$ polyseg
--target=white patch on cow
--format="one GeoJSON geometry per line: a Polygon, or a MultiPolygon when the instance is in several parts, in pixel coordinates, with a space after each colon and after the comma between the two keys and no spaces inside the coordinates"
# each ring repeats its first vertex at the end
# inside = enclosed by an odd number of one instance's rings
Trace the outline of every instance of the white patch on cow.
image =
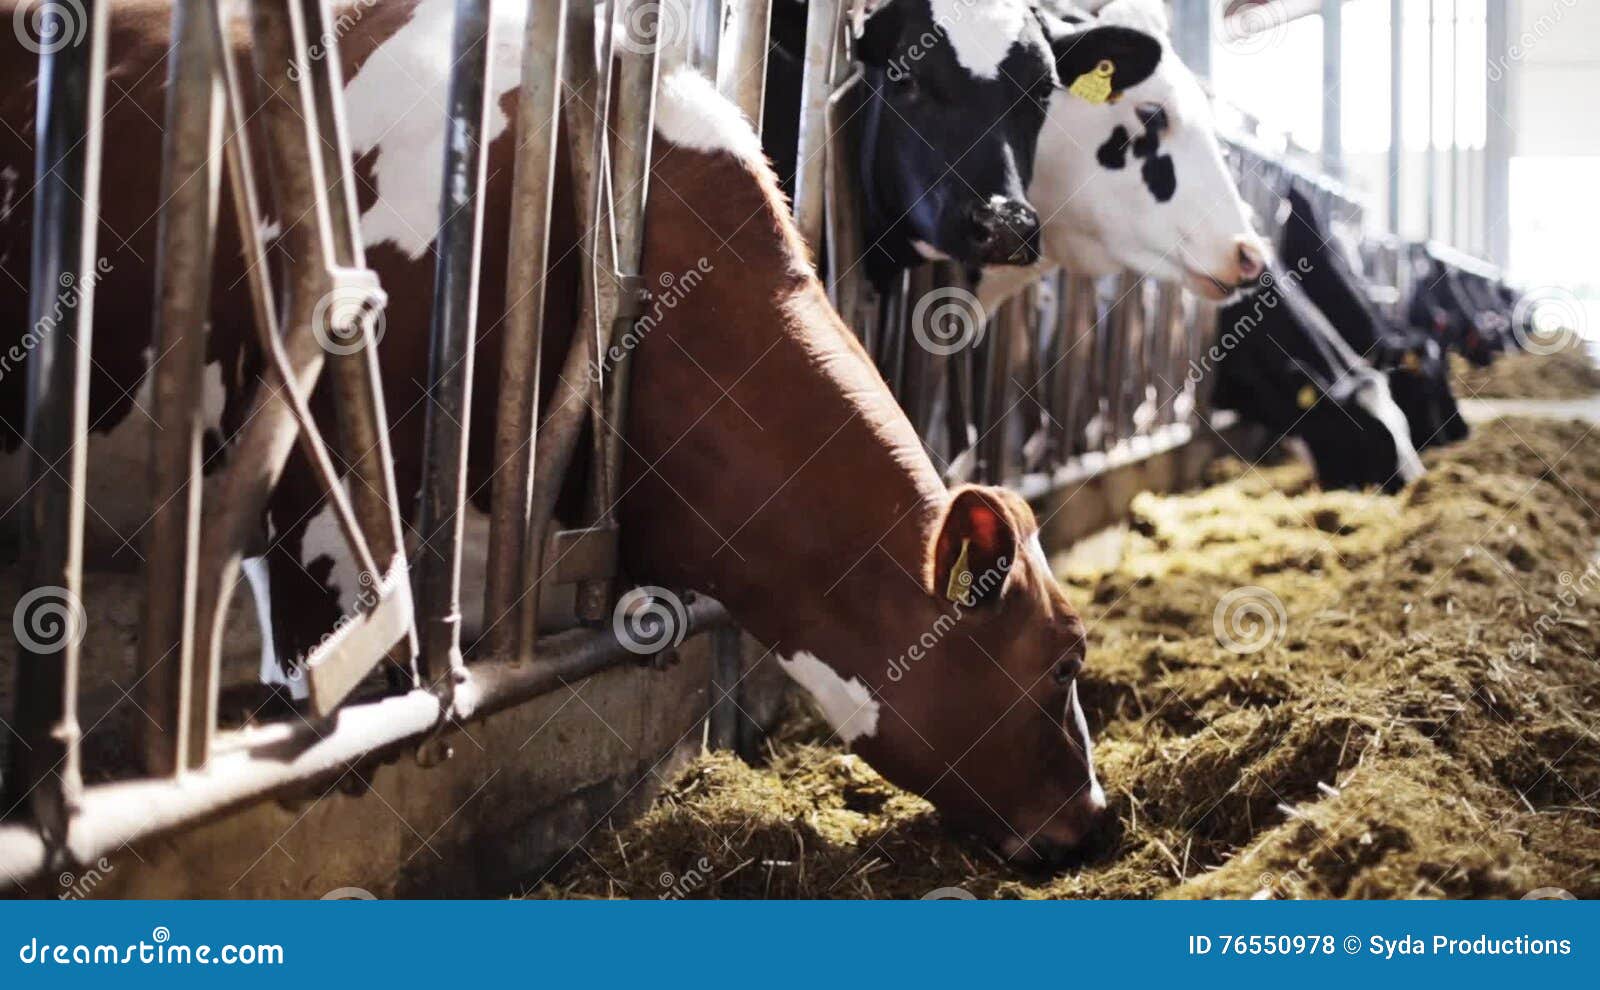
{"type": "MultiPolygon", "coordinates": [[[[366,244],[392,243],[414,260],[423,257],[438,227],[453,19],[455,4],[450,0],[420,0],[409,21],[376,49],[345,87],[350,141],[357,156],[376,150],[373,173],[378,199],[360,218],[366,244]]],[[[520,84],[520,54],[527,4],[518,0],[496,0],[492,5],[492,42],[488,126],[482,142],[486,145],[505,131],[510,122],[500,106],[500,97],[520,84]]]]}
{"type": "Polygon", "coordinates": [[[845,681],[834,669],[810,652],[800,650],[789,659],[779,658],[779,664],[783,671],[813,697],[826,720],[847,745],[859,738],[873,736],[877,730],[880,705],[857,676],[845,681]]]}
{"type": "Polygon", "coordinates": [[[1425,470],[1412,441],[1409,425],[1403,413],[1393,399],[1386,381],[1381,378],[1376,378],[1357,390],[1356,397],[1358,404],[1387,428],[1392,435],[1398,458],[1398,475],[1403,482],[1408,484],[1422,476],[1425,470]]]}
{"type": "Polygon", "coordinates": [[[948,255],[934,246],[922,240],[913,240],[912,245],[919,255],[927,260],[950,260],[948,255]]]}
{"type": "Polygon", "coordinates": [[[272,621],[272,605],[269,564],[264,557],[249,557],[242,560],[242,570],[250,586],[261,639],[261,657],[259,677],[262,684],[282,686],[296,701],[308,698],[309,691],[304,676],[292,677],[284,672],[277,658],[272,621]]]}
{"type": "Polygon", "coordinates": [[[991,80],[998,77],[1001,65],[1014,43],[1022,39],[1029,22],[1030,12],[1026,5],[1015,0],[989,0],[983,3],[975,3],[971,0],[929,0],[933,22],[944,29],[958,63],[975,77],[991,80]]]}
{"type": "Polygon", "coordinates": [[[760,140],[750,123],[736,106],[720,94],[708,79],[691,69],[681,68],[660,82],[654,128],[664,138],[676,145],[704,152],[726,152],[749,162],[763,161],[760,140]]]}
{"type": "Polygon", "coordinates": [[[346,613],[351,612],[361,587],[359,570],[341,530],[331,502],[327,500],[306,526],[302,538],[300,564],[309,570],[312,563],[325,555],[333,565],[325,582],[335,591],[340,609],[346,613]]]}
{"type": "Polygon", "coordinates": [[[266,217],[258,218],[259,234],[263,244],[268,244],[280,237],[282,233],[282,228],[280,223],[274,220],[269,221],[266,217]]]}
{"type": "Polygon", "coordinates": [[[1048,575],[1052,573],[1049,558],[1043,547],[1040,532],[1036,530],[1026,544],[1026,551],[1040,569],[1043,574],[1048,575]]]}

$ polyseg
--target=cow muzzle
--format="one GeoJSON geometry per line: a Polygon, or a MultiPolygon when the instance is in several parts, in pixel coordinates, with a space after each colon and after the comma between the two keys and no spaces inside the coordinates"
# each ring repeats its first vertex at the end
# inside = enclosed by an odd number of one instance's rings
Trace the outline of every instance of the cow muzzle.
{"type": "Polygon", "coordinates": [[[980,264],[1025,265],[1035,263],[1040,258],[1039,239],[1040,226],[1037,212],[1025,202],[996,195],[986,202],[974,204],[967,214],[972,261],[980,264]]]}
{"type": "Polygon", "coordinates": [[[1015,867],[1030,870],[1056,869],[1083,862],[1110,844],[1112,830],[1107,827],[1115,818],[1107,814],[1107,802],[1102,788],[1097,783],[1088,787],[1058,812],[1053,819],[1029,836],[1008,835],[998,843],[999,852],[1015,867]]]}

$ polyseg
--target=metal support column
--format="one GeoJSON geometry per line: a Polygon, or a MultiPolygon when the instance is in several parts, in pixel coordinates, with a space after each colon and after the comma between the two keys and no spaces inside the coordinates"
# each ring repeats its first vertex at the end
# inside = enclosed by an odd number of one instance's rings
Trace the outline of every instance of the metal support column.
{"type": "Polygon", "coordinates": [[[1390,102],[1390,140],[1388,156],[1388,215],[1390,232],[1399,235],[1402,223],[1405,141],[1403,122],[1404,98],[1404,16],[1405,0],[1390,0],[1390,29],[1391,33],[1390,60],[1391,83],[1390,102]]]}
{"type": "Polygon", "coordinates": [[[1174,0],[1173,7],[1174,22],[1173,43],[1178,54],[1189,68],[1199,76],[1208,79],[1211,75],[1211,46],[1214,30],[1213,19],[1216,15],[1215,9],[1219,6],[1212,0],[1174,0]]]}
{"type": "Polygon", "coordinates": [[[439,234],[431,330],[420,530],[424,541],[418,551],[416,589],[427,675],[436,682],[444,673],[465,674],[460,647],[460,568],[463,519],[462,506],[466,493],[466,445],[469,432],[478,278],[482,227],[487,99],[491,22],[488,0],[456,0],[439,234]]]}
{"type": "MultiPolygon", "coordinates": [[[[1510,118],[1514,112],[1511,99],[1511,62],[1491,66],[1487,76],[1484,199],[1484,225],[1489,259],[1504,268],[1510,264],[1510,161],[1515,149],[1515,134],[1510,118]]],[[[1518,18],[1518,0],[1487,4],[1487,27],[1486,50],[1497,55],[1509,50],[1512,28],[1518,18]]]]}
{"type": "Polygon", "coordinates": [[[1323,149],[1322,154],[1324,167],[1330,174],[1343,175],[1342,116],[1342,16],[1343,0],[1323,0],[1322,7],[1323,33],[1323,83],[1322,106],[1323,128],[1323,149]]]}
{"type": "MultiPolygon", "coordinates": [[[[41,836],[50,847],[63,842],[82,790],[77,713],[79,646],[84,630],[81,565],[94,287],[100,273],[96,251],[108,3],[84,0],[78,8],[88,29],[77,43],[44,46],[39,63],[31,286],[29,291],[30,331],[38,339],[27,366],[26,443],[30,452],[23,553],[25,585],[13,617],[20,648],[16,659],[17,743],[13,744],[8,804],[26,802],[41,836]]],[[[43,17],[68,21],[54,27],[71,34],[70,8],[40,7],[43,17]]]]}

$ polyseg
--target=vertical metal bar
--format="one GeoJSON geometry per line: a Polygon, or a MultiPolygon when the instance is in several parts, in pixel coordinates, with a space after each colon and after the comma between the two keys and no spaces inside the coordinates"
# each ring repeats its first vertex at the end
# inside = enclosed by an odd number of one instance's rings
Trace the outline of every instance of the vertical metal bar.
{"type": "MultiPolygon", "coordinates": [[[[26,586],[13,616],[19,632],[16,669],[18,745],[12,745],[11,803],[27,802],[40,833],[53,846],[63,841],[82,792],[77,697],[81,637],[84,631],[81,564],[94,286],[101,273],[96,248],[102,141],[102,115],[109,3],[84,0],[80,7],[88,32],[75,44],[44,46],[39,63],[30,311],[30,327],[39,340],[28,362],[25,439],[30,451],[23,552],[26,586]]],[[[45,6],[41,16],[60,21],[55,28],[70,35],[78,26],[63,8],[45,6]]]]}
{"type": "Polygon", "coordinates": [[[1437,54],[1436,7],[1438,0],[1428,0],[1427,31],[1428,35],[1427,82],[1427,105],[1428,138],[1426,148],[1426,176],[1424,188],[1426,199],[1425,222],[1426,238],[1432,240],[1437,234],[1437,170],[1438,152],[1436,135],[1437,119],[1437,85],[1436,76],[1437,54]]]}
{"type": "Polygon", "coordinates": [[[769,30],[772,0],[733,0],[734,6],[728,32],[732,58],[722,58],[718,68],[718,89],[727,98],[737,105],[754,127],[757,133],[761,133],[769,30]]]}
{"type": "Polygon", "coordinates": [[[1487,3],[1486,47],[1493,57],[1486,79],[1486,136],[1484,158],[1484,222],[1488,258],[1501,267],[1509,266],[1510,230],[1510,160],[1516,136],[1511,124],[1510,63],[1505,54],[1509,48],[1512,24],[1517,23],[1519,0],[1505,0],[1504,3],[1487,3]]]}
{"type": "MultiPolygon", "coordinates": [[[[695,3],[691,0],[659,0],[655,31],[658,39],[660,72],[663,77],[692,62],[693,29],[695,13],[695,3]]],[[[554,33],[546,33],[545,39],[557,37],[554,33]]],[[[535,0],[530,0],[536,9],[540,4],[535,0]]],[[[548,39],[542,44],[550,45],[548,39]]],[[[524,66],[527,61],[525,51],[524,66]]]]}
{"type": "Polygon", "coordinates": [[[1220,6],[1213,0],[1174,0],[1173,9],[1175,23],[1173,37],[1175,48],[1186,65],[1200,77],[1209,79],[1212,72],[1211,55],[1214,9],[1220,6]]]}
{"type": "Polygon", "coordinates": [[[1390,7],[1391,42],[1390,55],[1391,88],[1390,95],[1390,145],[1388,155],[1388,210],[1389,230],[1398,235],[1402,223],[1405,135],[1403,124],[1404,104],[1404,18],[1405,0],[1391,0],[1390,7]]]}
{"type": "Polygon", "coordinates": [[[466,478],[466,447],[469,431],[485,159],[482,143],[486,128],[489,52],[491,40],[490,0],[457,0],[455,8],[437,255],[431,325],[420,528],[424,542],[418,550],[416,586],[424,656],[429,678],[463,671],[460,647],[460,562],[466,478]]]}
{"type": "Polygon", "coordinates": [[[519,610],[527,605],[526,584],[538,576],[524,572],[535,446],[534,429],[537,406],[549,231],[556,161],[566,4],[563,0],[530,0],[523,45],[521,92],[519,99],[506,284],[507,306],[503,330],[491,513],[484,614],[492,650],[499,656],[514,652],[521,624],[519,610]]]}
{"type": "Polygon", "coordinates": [[[1342,111],[1343,92],[1342,81],[1342,12],[1344,0],[1323,0],[1322,7],[1323,35],[1323,82],[1322,105],[1323,127],[1323,165],[1328,172],[1335,175],[1343,174],[1342,111]]]}
{"type": "Polygon", "coordinates": [[[151,435],[151,504],[155,506],[146,541],[144,614],[140,645],[141,704],[149,719],[141,724],[141,752],[147,773],[170,776],[187,766],[187,736],[193,656],[201,484],[201,427],[200,410],[221,162],[222,95],[217,72],[217,12],[213,0],[179,0],[174,9],[173,34],[177,42],[169,59],[157,262],[156,349],[159,359],[152,369],[154,430],[151,435]]]}
{"type": "Polygon", "coordinates": [[[723,30],[725,23],[725,10],[723,0],[699,0],[694,9],[690,56],[691,63],[709,79],[716,79],[723,30]]]}
{"type": "Polygon", "coordinates": [[[1462,246],[1459,227],[1460,196],[1459,117],[1459,5],[1455,0],[1448,0],[1450,9],[1448,24],[1450,77],[1448,94],[1450,143],[1448,147],[1449,155],[1448,209],[1449,233],[1449,243],[1458,247],[1462,246]]]}
{"type": "Polygon", "coordinates": [[[827,106],[833,79],[832,65],[841,7],[840,0],[810,0],[807,12],[806,45],[802,77],[794,211],[800,233],[816,258],[821,256],[824,218],[824,179],[828,162],[827,106]]]}

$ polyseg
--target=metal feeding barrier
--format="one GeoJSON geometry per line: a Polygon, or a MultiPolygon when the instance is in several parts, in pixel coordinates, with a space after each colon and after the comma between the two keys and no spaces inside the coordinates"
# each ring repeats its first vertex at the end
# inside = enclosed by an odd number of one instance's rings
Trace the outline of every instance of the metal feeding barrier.
{"type": "MultiPolygon", "coordinates": [[[[492,0],[455,0],[443,176],[437,237],[419,529],[431,537],[409,554],[372,325],[386,298],[362,248],[335,26],[328,0],[176,0],[169,57],[155,323],[153,494],[139,653],[141,724],[133,773],[84,772],[78,722],[79,636],[65,635],[58,650],[25,649],[18,660],[0,875],[12,882],[98,856],[411,751],[426,765],[439,758],[441,734],[632,658],[608,628],[618,574],[617,497],[628,381],[627,356],[598,376],[587,372],[641,313],[646,281],[639,272],[656,81],[662,72],[688,63],[707,75],[755,121],[761,113],[772,0],[749,0],[728,11],[720,0],[527,0],[506,257],[485,257],[482,242],[492,0]],[[227,608],[271,493],[296,445],[317,476],[355,561],[374,589],[307,659],[308,716],[237,730],[218,726],[227,608]],[[201,488],[202,387],[219,196],[237,219],[263,370],[222,469],[201,488]],[[500,617],[478,643],[462,644],[461,566],[466,464],[474,387],[495,389],[496,419],[484,614],[500,617]],[[583,240],[580,323],[565,354],[541,354],[543,295],[561,131],[565,131],[583,240]],[[508,291],[498,374],[473,382],[478,274],[484,265],[505,265],[508,291]],[[223,11],[247,17],[262,100],[252,115],[223,11]],[[578,626],[540,637],[540,592],[575,583],[578,626]],[[267,259],[258,161],[270,164],[275,215],[304,218],[283,231],[283,250],[267,259]],[[585,518],[555,522],[556,501],[575,463],[587,464],[585,518]],[[309,401],[320,381],[338,427],[324,436],[309,401]],[[316,338],[330,318],[339,337],[363,344],[330,352],[316,338]],[[541,362],[560,363],[554,395],[539,395],[541,362]]],[[[948,477],[1009,483],[1033,495],[1189,441],[1205,412],[1200,381],[1187,373],[1212,335],[1213,310],[1175,288],[1130,275],[1097,280],[1053,274],[977,324],[970,347],[930,348],[918,341],[919,302],[966,282],[950,265],[919,268],[881,299],[864,280],[855,170],[845,105],[859,79],[847,52],[856,9],[842,0],[811,0],[801,94],[795,213],[838,309],[858,332],[948,477]]],[[[32,317],[41,319],[51,288],[75,277],[81,296],[30,360],[25,436],[33,452],[22,587],[55,587],[82,602],[88,391],[102,149],[100,142],[110,2],[85,0],[86,41],[40,55],[32,317]]],[[[738,636],[719,632],[713,654],[712,740],[727,745],[735,735],[738,636]]],[[[703,597],[688,605],[684,633],[727,625],[724,609],[703,597]]]]}

